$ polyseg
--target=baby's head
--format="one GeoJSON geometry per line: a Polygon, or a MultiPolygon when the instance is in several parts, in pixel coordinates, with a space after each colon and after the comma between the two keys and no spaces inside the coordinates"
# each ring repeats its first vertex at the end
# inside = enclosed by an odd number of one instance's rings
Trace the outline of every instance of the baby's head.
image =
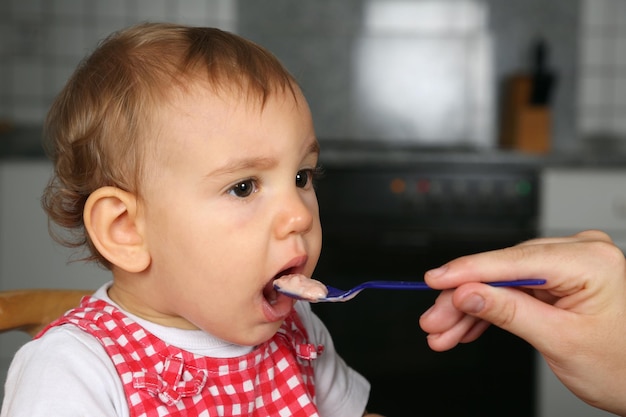
{"type": "Polygon", "coordinates": [[[166,326],[203,330],[232,343],[254,346],[272,336],[293,307],[293,300],[275,292],[272,281],[286,274],[312,275],[321,250],[321,228],[313,181],[319,152],[309,108],[297,84],[273,55],[251,42],[215,29],[182,27],[162,24],[145,24],[117,33],[103,43],[78,69],[52,107],[47,121],[46,132],[55,162],[55,174],[42,200],[52,221],[75,232],[66,243],[75,246],[87,245],[93,258],[111,269],[114,278],[108,295],[129,312],[166,326]]]}
{"type": "Polygon", "coordinates": [[[157,148],[155,122],[160,110],[176,95],[185,91],[204,78],[215,92],[225,94],[240,93],[250,100],[258,100],[262,105],[270,95],[286,91],[293,93],[297,86],[290,74],[270,52],[244,38],[213,28],[189,27],[163,23],[145,23],[114,33],[102,42],[94,52],[81,63],[53,104],[45,124],[45,145],[55,164],[55,174],[44,194],[43,205],[51,221],[66,229],[61,231],[52,226],[51,231],[56,240],[67,246],[78,248],[86,245],[89,251],[88,258],[110,268],[110,263],[97,252],[84,228],[83,213],[85,202],[92,192],[103,186],[113,186],[141,196],[141,183],[151,172],[146,163],[157,148]]]}

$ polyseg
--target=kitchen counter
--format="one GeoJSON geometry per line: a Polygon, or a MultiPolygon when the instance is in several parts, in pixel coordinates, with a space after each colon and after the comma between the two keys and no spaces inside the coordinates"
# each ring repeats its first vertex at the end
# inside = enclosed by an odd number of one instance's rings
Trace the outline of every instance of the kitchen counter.
{"type": "MultiPolygon", "coordinates": [[[[551,153],[543,155],[536,155],[501,149],[481,149],[469,147],[425,147],[412,144],[388,144],[377,142],[320,139],[322,151],[320,160],[322,165],[381,164],[452,164],[521,165],[540,168],[546,166],[626,168],[626,149],[606,146],[602,150],[594,149],[586,149],[564,153],[551,153]]],[[[0,160],[23,159],[47,159],[42,144],[42,126],[32,125],[0,129],[0,160]]]]}
{"type": "Polygon", "coordinates": [[[22,126],[18,127],[4,126],[0,126],[0,160],[17,159],[47,159],[42,143],[42,127],[36,125],[32,126],[22,126]]]}
{"type": "Polygon", "coordinates": [[[605,146],[602,150],[596,149],[586,149],[578,151],[542,154],[530,154],[512,150],[463,147],[437,148],[412,145],[386,144],[351,141],[320,140],[322,151],[320,159],[323,164],[330,165],[372,164],[376,165],[429,164],[463,165],[482,164],[487,166],[512,165],[541,168],[549,166],[559,166],[589,168],[595,168],[600,167],[609,169],[626,168],[626,149],[605,146]]]}

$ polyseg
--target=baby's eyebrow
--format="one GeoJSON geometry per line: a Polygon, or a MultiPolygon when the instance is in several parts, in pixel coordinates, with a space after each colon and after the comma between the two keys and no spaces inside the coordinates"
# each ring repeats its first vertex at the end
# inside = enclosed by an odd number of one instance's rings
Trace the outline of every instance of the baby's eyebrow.
{"type": "MultiPolygon", "coordinates": [[[[231,173],[253,168],[263,170],[270,169],[276,166],[279,162],[277,158],[269,157],[252,157],[246,158],[234,159],[230,161],[227,160],[226,163],[210,172],[205,175],[205,177],[212,177],[231,173]]],[[[307,150],[308,154],[314,154],[319,155],[320,151],[320,146],[317,140],[314,139],[309,146],[307,150]]]]}
{"type": "Polygon", "coordinates": [[[320,150],[320,146],[318,141],[316,140],[314,140],[309,147],[309,148],[308,152],[311,153],[318,154],[319,156],[320,150]]]}
{"type": "Polygon", "coordinates": [[[252,168],[261,169],[270,169],[278,164],[278,160],[276,158],[256,157],[251,158],[237,159],[236,160],[228,161],[223,165],[212,171],[206,174],[206,177],[216,176],[235,172],[252,168]]]}

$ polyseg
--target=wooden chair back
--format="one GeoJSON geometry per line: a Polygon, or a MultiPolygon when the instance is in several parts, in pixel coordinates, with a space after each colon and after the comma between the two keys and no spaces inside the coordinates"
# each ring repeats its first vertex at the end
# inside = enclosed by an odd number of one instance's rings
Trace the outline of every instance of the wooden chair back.
{"type": "Polygon", "coordinates": [[[72,308],[78,306],[82,297],[93,293],[93,290],[48,289],[25,289],[23,290],[16,290],[0,291],[0,332],[19,330],[34,336],[48,324],[72,308]]]}

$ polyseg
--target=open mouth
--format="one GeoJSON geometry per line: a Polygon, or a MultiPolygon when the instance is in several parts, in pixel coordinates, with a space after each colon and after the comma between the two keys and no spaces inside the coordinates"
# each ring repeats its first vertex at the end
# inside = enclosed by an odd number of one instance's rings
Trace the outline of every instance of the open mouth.
{"type": "Polygon", "coordinates": [[[266,319],[270,322],[278,322],[284,320],[290,313],[296,301],[297,300],[280,293],[274,289],[274,284],[275,280],[283,276],[297,272],[301,268],[291,267],[280,272],[267,282],[262,291],[264,299],[263,306],[263,311],[266,319]]]}
{"type": "Polygon", "coordinates": [[[295,268],[289,268],[282,271],[275,275],[266,285],[263,290],[263,294],[266,299],[270,305],[274,305],[277,302],[279,293],[275,290],[274,285],[274,281],[279,278],[283,276],[295,273],[295,268]]]}

